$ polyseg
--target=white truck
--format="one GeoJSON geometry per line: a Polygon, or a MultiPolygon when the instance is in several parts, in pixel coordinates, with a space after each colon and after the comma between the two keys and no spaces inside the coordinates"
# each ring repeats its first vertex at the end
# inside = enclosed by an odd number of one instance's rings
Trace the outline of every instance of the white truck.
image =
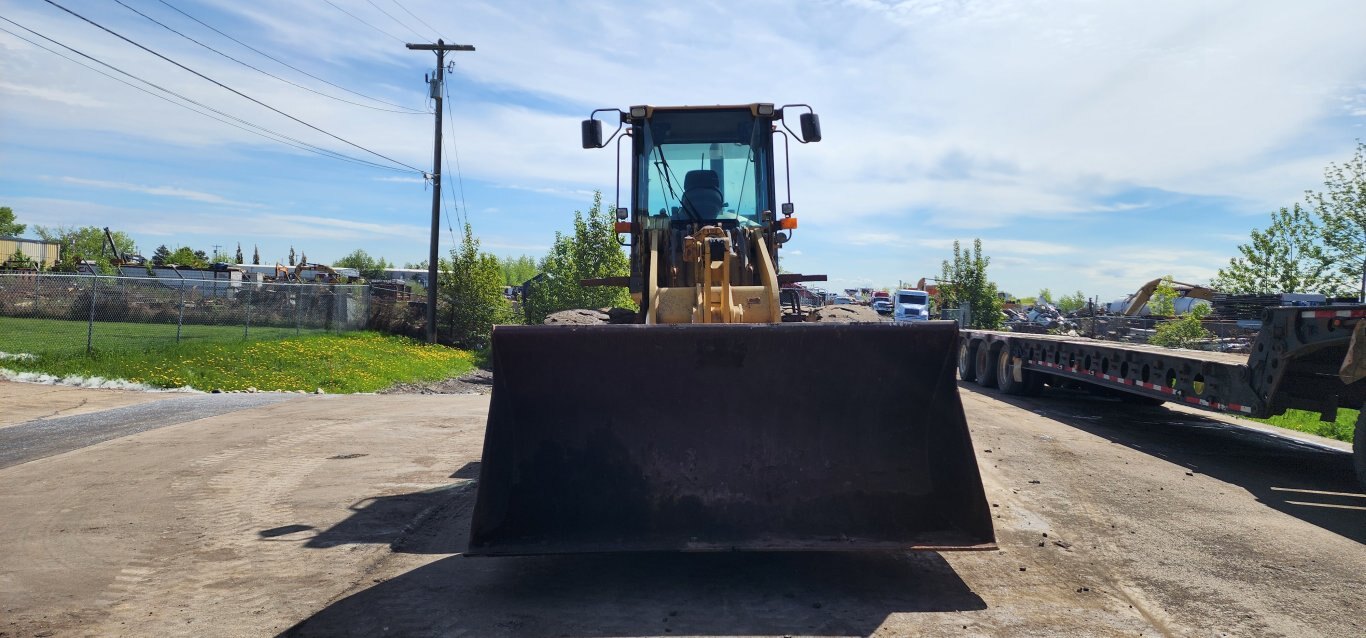
{"type": "Polygon", "coordinates": [[[929,320],[929,295],[925,290],[897,289],[893,301],[893,320],[899,323],[915,321],[929,320]]]}

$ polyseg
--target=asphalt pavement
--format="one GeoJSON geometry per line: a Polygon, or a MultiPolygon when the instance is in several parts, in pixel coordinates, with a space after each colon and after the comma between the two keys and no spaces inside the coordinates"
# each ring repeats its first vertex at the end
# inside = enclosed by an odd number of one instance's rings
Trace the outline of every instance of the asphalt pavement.
{"type": "Polygon", "coordinates": [[[0,429],[0,468],[5,468],[145,431],[294,399],[299,395],[283,393],[253,393],[249,394],[221,394],[179,395],[152,402],[69,416],[34,420],[0,429]]]}

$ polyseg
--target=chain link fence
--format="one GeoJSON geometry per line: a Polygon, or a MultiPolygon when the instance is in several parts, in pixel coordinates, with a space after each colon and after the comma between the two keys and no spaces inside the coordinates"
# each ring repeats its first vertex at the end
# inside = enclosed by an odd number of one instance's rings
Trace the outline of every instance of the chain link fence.
{"type": "Polygon", "coordinates": [[[0,273],[0,352],[11,354],[51,355],[126,349],[142,349],[179,343],[282,338],[317,332],[342,332],[366,329],[370,307],[369,286],[269,283],[236,280],[148,278],[39,273],[23,273],[0,273]]]}

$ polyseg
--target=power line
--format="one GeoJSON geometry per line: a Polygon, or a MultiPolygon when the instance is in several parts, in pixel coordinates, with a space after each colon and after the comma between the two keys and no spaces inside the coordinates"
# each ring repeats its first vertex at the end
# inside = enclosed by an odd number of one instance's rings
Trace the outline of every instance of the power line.
{"type": "Polygon", "coordinates": [[[405,41],[384,30],[379,28],[357,16],[335,4],[329,0],[324,0],[326,3],[372,29],[389,37],[403,44],[405,41]]]}
{"type": "Polygon", "coordinates": [[[438,39],[442,36],[438,32],[418,16],[414,14],[403,5],[396,0],[390,0],[392,2],[406,13],[424,26],[435,35],[438,39]]]}
{"type": "Polygon", "coordinates": [[[326,157],[392,171],[405,173],[409,171],[332,151],[277,132],[221,111],[123,70],[2,16],[3,20],[36,36],[101,65],[219,116],[212,115],[148,90],[102,71],[8,30],[0,29],[13,36],[60,57],[159,99],[209,118],[270,140],[326,157]]]}
{"type": "Polygon", "coordinates": [[[410,108],[374,97],[340,86],[292,65],[233,37],[176,7],[165,0],[157,0],[175,11],[228,39],[260,55],[306,76],[343,91],[377,102],[402,109],[410,108]]]}
{"type": "MultiPolygon", "coordinates": [[[[1,31],[41,49],[116,81],[149,95],[198,114],[256,135],[297,148],[308,151],[312,149],[271,136],[199,110],[134,84],[70,57],[0,26],[1,31]]],[[[28,29],[5,18],[1,18],[21,28],[28,29]]],[[[394,170],[402,170],[384,166],[383,168],[394,170]]],[[[40,37],[47,37],[29,30],[40,37]]]]}
{"type": "Polygon", "coordinates": [[[61,5],[53,0],[44,1],[100,29],[199,77],[235,94],[285,117],[360,150],[416,172],[426,173],[422,170],[350,141],[278,109],[228,86],[163,55],[61,5]]]}
{"type": "Polygon", "coordinates": [[[275,79],[326,98],[361,107],[380,111],[409,114],[427,114],[426,111],[414,109],[396,110],[370,105],[348,100],[327,94],[278,76],[250,64],[216,49],[171,27],[140,11],[126,4],[121,0],[113,0],[118,4],[144,18],[177,35],[236,63],[275,79]]]}
{"type": "Polygon", "coordinates": [[[366,2],[396,23],[405,28],[419,39],[423,39],[423,36],[413,29],[407,24],[402,22],[377,5],[371,0],[366,0],[366,2]]]}
{"type": "Polygon", "coordinates": [[[459,210],[463,211],[465,224],[469,224],[469,215],[463,185],[463,176],[460,163],[460,157],[458,151],[458,144],[455,138],[455,129],[453,119],[453,112],[450,105],[450,98],[448,89],[443,82],[442,88],[446,98],[445,102],[451,134],[450,138],[456,162],[457,174],[457,181],[459,185],[460,195],[460,205],[459,210]]]}

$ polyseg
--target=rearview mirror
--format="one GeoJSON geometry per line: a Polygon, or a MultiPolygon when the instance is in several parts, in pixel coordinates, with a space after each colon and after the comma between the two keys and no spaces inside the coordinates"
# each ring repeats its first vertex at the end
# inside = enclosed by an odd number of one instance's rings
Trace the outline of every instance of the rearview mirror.
{"type": "Polygon", "coordinates": [[[813,112],[801,114],[799,118],[803,141],[808,142],[819,142],[822,138],[819,119],[818,115],[813,112]]]}
{"type": "Polygon", "coordinates": [[[583,120],[581,126],[582,148],[587,149],[600,148],[603,146],[602,137],[602,123],[596,119],[583,120]]]}

